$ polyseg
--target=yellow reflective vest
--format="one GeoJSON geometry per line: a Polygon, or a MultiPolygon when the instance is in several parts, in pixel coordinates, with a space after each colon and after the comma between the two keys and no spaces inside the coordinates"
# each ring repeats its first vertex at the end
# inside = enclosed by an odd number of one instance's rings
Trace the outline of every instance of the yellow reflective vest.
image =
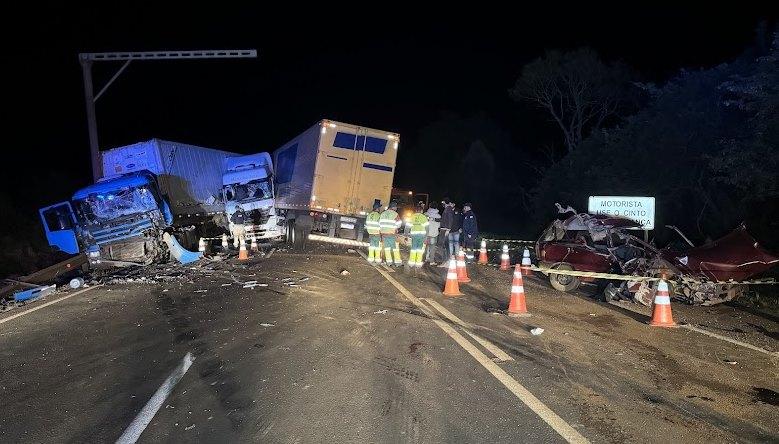
{"type": "Polygon", "coordinates": [[[417,212],[412,216],[411,221],[411,227],[410,234],[413,235],[419,234],[420,235],[426,235],[426,229],[429,224],[428,218],[424,214],[417,212]]]}
{"type": "Polygon", "coordinates": [[[380,230],[381,234],[396,234],[397,230],[401,225],[401,221],[397,212],[389,209],[381,213],[379,222],[380,224],[380,230]]]}
{"type": "Polygon", "coordinates": [[[366,219],[366,223],[365,224],[367,231],[370,235],[376,235],[380,234],[380,221],[381,215],[378,211],[374,211],[369,213],[366,219]]]}

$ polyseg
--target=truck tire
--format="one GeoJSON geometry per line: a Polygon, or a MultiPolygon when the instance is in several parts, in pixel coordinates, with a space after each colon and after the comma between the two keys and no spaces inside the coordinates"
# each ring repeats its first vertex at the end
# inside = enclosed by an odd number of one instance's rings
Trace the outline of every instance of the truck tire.
{"type": "MultiPolygon", "coordinates": [[[[551,271],[549,275],[550,284],[557,290],[563,292],[569,292],[578,288],[581,282],[579,278],[574,276],[555,274],[551,271]]],[[[561,264],[557,264],[551,268],[555,269],[573,271],[573,267],[569,264],[563,263],[561,264]]]]}
{"type": "Polygon", "coordinates": [[[294,245],[296,232],[295,234],[295,224],[294,220],[291,220],[287,222],[286,226],[287,230],[286,231],[286,243],[290,245],[294,245]]]}
{"type": "Polygon", "coordinates": [[[298,251],[299,252],[303,251],[305,245],[307,241],[307,238],[309,234],[308,230],[304,229],[304,227],[296,225],[293,230],[294,233],[293,238],[292,246],[294,251],[298,251]]]}

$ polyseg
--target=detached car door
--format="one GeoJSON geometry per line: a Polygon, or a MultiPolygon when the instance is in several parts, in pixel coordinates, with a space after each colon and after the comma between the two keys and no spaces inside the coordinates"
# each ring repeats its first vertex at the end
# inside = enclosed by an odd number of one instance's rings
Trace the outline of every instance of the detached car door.
{"type": "Polygon", "coordinates": [[[76,221],[74,215],[70,202],[66,201],[39,209],[39,213],[41,218],[49,245],[67,253],[76,254],[80,252],[75,232],[75,225],[76,221]]]}

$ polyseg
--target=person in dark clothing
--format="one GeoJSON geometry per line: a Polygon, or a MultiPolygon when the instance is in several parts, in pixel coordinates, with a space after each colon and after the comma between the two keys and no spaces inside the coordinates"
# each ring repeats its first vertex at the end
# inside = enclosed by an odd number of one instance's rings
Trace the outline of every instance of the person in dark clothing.
{"type": "Polygon", "coordinates": [[[242,207],[239,204],[230,219],[231,225],[231,233],[233,237],[233,243],[235,248],[239,248],[240,244],[245,243],[245,224],[248,218],[242,207]]]}
{"type": "Polygon", "coordinates": [[[454,207],[451,203],[449,197],[443,199],[442,203],[443,207],[439,231],[439,251],[441,251],[441,266],[444,267],[448,266],[447,262],[449,258],[449,234],[453,225],[454,213],[454,207]]]}
{"type": "Polygon", "coordinates": [[[449,256],[452,257],[456,255],[459,249],[460,236],[462,231],[462,215],[453,202],[447,202],[442,217],[441,226],[447,229],[448,247],[449,256]]]}
{"type": "Polygon", "coordinates": [[[463,205],[463,216],[462,229],[463,243],[466,249],[466,258],[471,261],[474,259],[474,251],[477,247],[478,230],[477,219],[474,212],[472,210],[470,202],[463,205]]]}

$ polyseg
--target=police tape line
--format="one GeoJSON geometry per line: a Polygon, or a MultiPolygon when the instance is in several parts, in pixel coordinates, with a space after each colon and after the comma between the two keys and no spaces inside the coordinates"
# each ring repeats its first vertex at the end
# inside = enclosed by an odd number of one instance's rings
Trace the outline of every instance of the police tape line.
{"type": "Polygon", "coordinates": [[[534,244],[537,242],[535,241],[526,240],[506,239],[494,239],[484,238],[483,240],[490,242],[512,243],[529,244],[534,244]]]}
{"type": "Polygon", "coordinates": [[[650,277],[625,275],[606,273],[566,270],[556,269],[544,267],[531,266],[530,270],[547,274],[564,275],[582,277],[586,277],[630,281],[657,281],[661,279],[658,277],[650,277]]]}
{"type": "Polygon", "coordinates": [[[701,284],[730,285],[774,285],[779,284],[779,282],[772,278],[758,279],[754,280],[742,281],[736,281],[732,280],[728,281],[719,281],[703,280],[686,277],[683,276],[678,279],[685,283],[690,282],[701,284]]]}
{"type": "MultiPolygon", "coordinates": [[[[625,275],[606,273],[578,271],[572,270],[563,270],[544,267],[531,266],[530,269],[545,274],[565,275],[581,277],[586,277],[637,282],[642,281],[660,281],[660,277],[625,275]]],[[[698,283],[738,285],[772,285],[779,284],[777,281],[771,278],[742,281],[717,281],[701,280],[682,276],[677,278],[671,278],[666,280],[673,281],[681,281],[687,283],[691,282],[698,283]]]]}
{"type": "MultiPolygon", "coordinates": [[[[472,248],[474,249],[463,247],[464,252],[473,252],[478,253],[482,250],[479,248],[472,248]]],[[[527,247],[509,247],[508,250],[511,251],[521,251],[525,249],[527,249],[527,247]]],[[[491,252],[501,252],[504,250],[501,248],[488,248],[484,251],[491,252]]],[[[532,248],[527,250],[532,251],[532,248]]]]}

